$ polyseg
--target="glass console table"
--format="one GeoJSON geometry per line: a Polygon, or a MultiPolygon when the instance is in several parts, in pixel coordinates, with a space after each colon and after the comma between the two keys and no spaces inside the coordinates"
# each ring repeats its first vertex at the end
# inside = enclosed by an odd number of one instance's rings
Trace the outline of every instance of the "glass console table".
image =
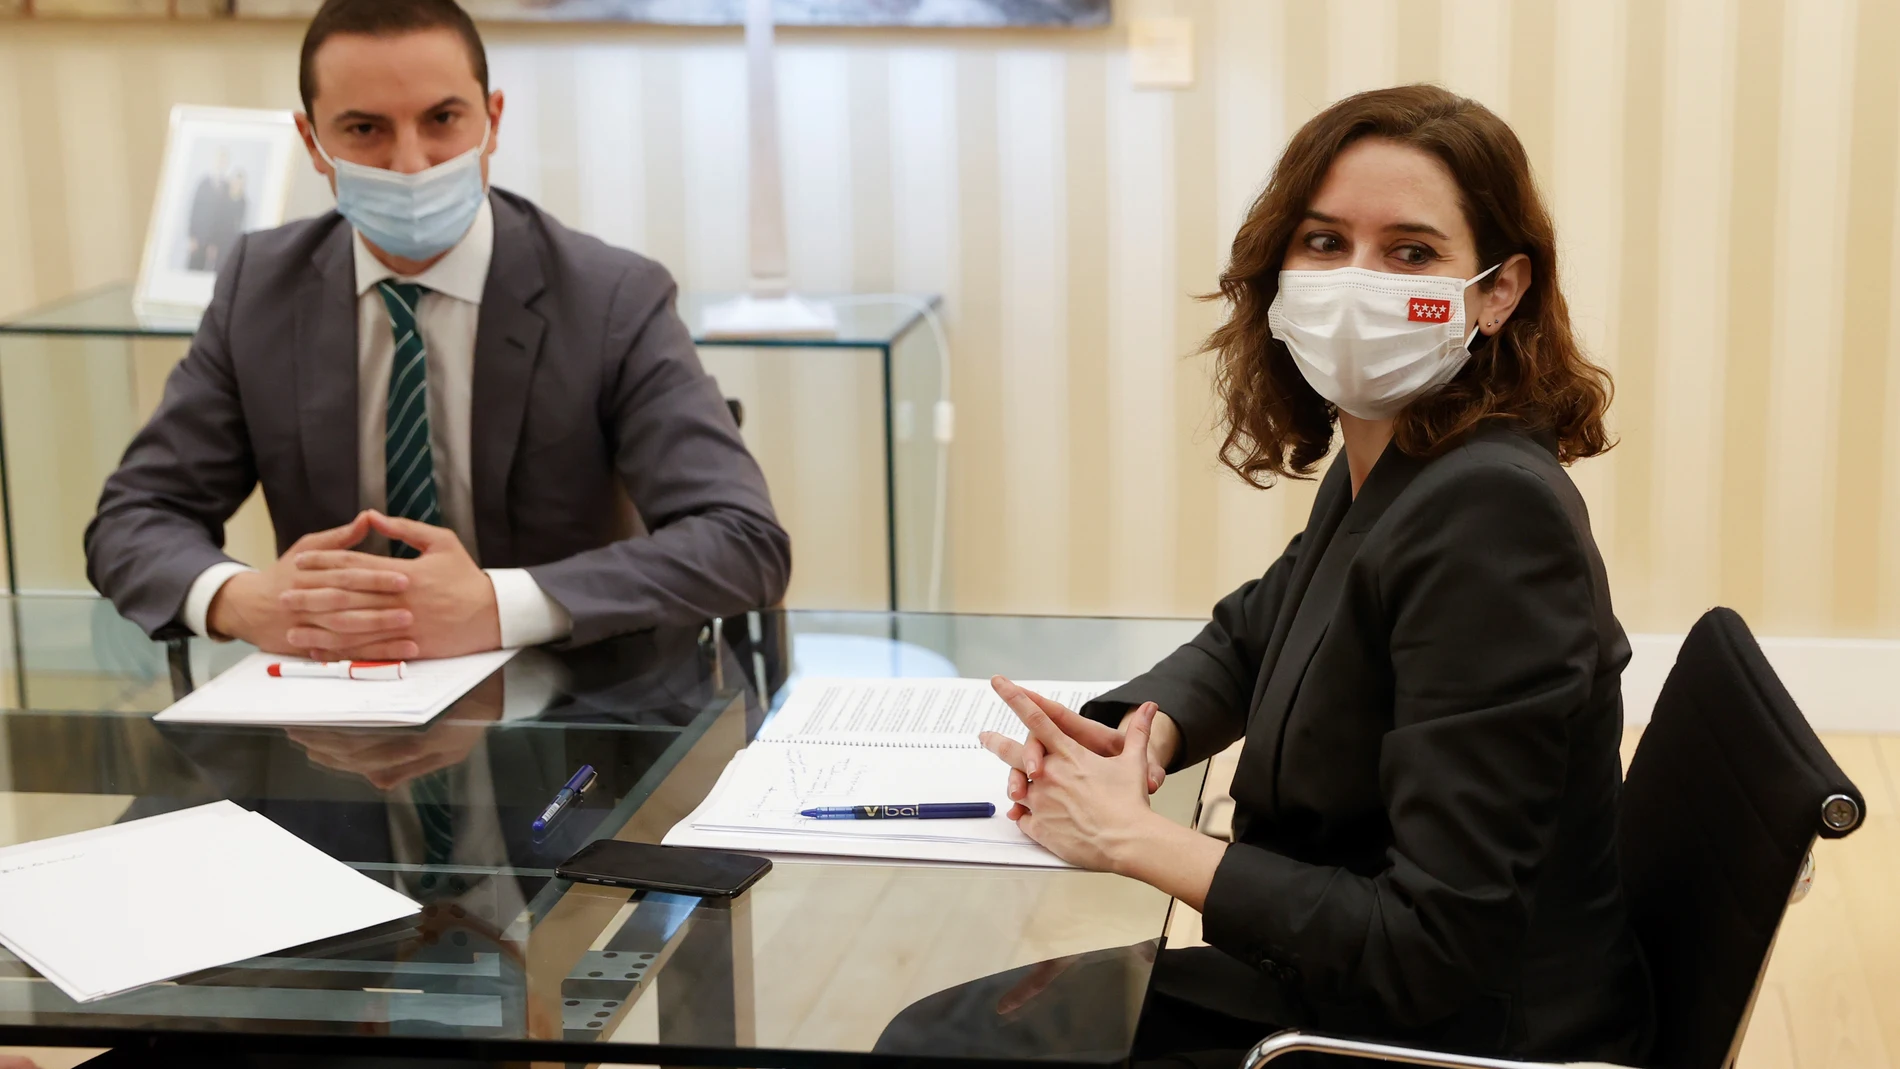
{"type": "MultiPolygon", "coordinates": [[[[800,555],[789,602],[845,609],[931,608],[932,588],[942,584],[939,446],[930,432],[930,416],[940,396],[944,358],[919,309],[939,305],[935,295],[907,294],[884,299],[850,296],[837,306],[841,331],[831,338],[697,339],[703,362],[744,414],[742,432],[765,471],[777,507],[800,555]]],[[[133,310],[130,285],[120,284],[75,296],[0,323],[0,521],[4,527],[8,593],[88,592],[81,539],[103,480],[162,395],[165,376],[186,351],[196,320],[142,318],[133,310]]],[[[275,546],[260,498],[255,495],[229,526],[230,550],[242,560],[268,559],[275,546]]],[[[696,330],[702,308],[720,295],[687,293],[679,312],[696,330]]]]}
{"type": "MultiPolygon", "coordinates": [[[[802,675],[952,674],[1087,679],[1122,678],[1145,669],[1200,627],[1199,621],[1038,618],[875,613],[777,613],[736,628],[645,633],[566,652],[529,651],[423,730],[378,733],[367,748],[360,733],[155,725],[150,715],[171,701],[165,652],[97,599],[14,597],[0,619],[13,633],[0,650],[11,700],[0,701],[0,845],[39,839],[229,797],[425,905],[416,927],[273,954],[95,1002],[75,1004],[22,963],[0,951],[0,1045],[140,1047],[155,1064],[187,1064],[215,1052],[407,1056],[568,1063],[785,1066],[982,1065],[983,1060],[951,1048],[904,1049],[889,1024],[918,1000],[984,976],[1085,953],[1120,970],[1113,997],[1053,1013],[1036,1060],[1062,1066],[1124,1061],[1172,901],[1149,886],[1103,873],[781,859],[761,882],[731,903],[566,883],[552,867],[582,843],[604,837],[653,842],[701,800],[731,755],[757,732],[779,680],[802,675]],[[407,755],[451,772],[456,848],[433,864],[402,831],[414,816],[407,785],[371,782],[407,755]],[[532,841],[527,826],[574,767],[591,762],[602,779],[545,843],[532,841]]],[[[1183,824],[1195,820],[1204,766],[1169,777],[1154,806],[1183,824]]],[[[189,655],[202,674],[245,652],[193,640],[189,655]]]]}

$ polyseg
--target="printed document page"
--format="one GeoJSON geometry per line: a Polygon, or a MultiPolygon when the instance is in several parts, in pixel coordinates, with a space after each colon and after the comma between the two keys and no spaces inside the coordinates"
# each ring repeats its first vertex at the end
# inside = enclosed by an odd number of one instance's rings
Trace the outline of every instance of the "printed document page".
{"type": "Polygon", "coordinates": [[[803,744],[792,746],[753,746],[737,756],[739,767],[728,789],[694,816],[698,827],[795,833],[817,833],[936,841],[950,840],[1028,844],[1032,842],[1006,816],[1011,804],[1006,794],[1007,766],[986,751],[879,750],[864,747],[803,744]],[[996,806],[996,817],[955,819],[819,820],[798,815],[808,807],[906,803],[989,802],[996,806]]]}
{"type": "MultiPolygon", "coordinates": [[[[757,744],[735,755],[705,802],[663,836],[664,845],[693,846],[744,852],[1056,868],[1071,866],[1026,837],[1007,817],[1006,768],[986,751],[922,750],[886,751],[857,747],[757,744]],[[800,792],[810,788],[814,797],[829,797],[845,786],[884,791],[905,776],[906,796],[923,801],[991,801],[999,807],[992,818],[963,820],[820,820],[798,816],[800,792]],[[886,770],[869,767],[873,762],[898,757],[886,770]],[[926,772],[921,763],[934,762],[937,768],[926,772]]],[[[846,803],[836,800],[811,805],[846,803]]]]}
{"type": "MultiPolygon", "coordinates": [[[[933,678],[857,680],[853,679],[803,679],[760,733],[761,740],[782,740],[877,743],[980,748],[977,735],[988,730],[1023,740],[1028,731],[985,679],[933,678]]],[[[1117,683],[1026,681],[1019,685],[1076,710],[1117,683]]]]}
{"type": "Polygon", "coordinates": [[[308,663],[295,658],[255,652],[156,716],[156,721],[242,725],[356,727],[413,726],[427,723],[519,652],[502,650],[460,657],[405,662],[405,679],[383,681],[322,678],[285,678],[268,675],[268,666],[274,663],[308,663]]]}
{"type": "MultiPolygon", "coordinates": [[[[1007,767],[977,742],[984,730],[1024,739],[1027,729],[984,679],[811,679],[801,681],[752,746],[736,754],[704,803],[665,835],[665,844],[783,853],[1064,868],[1066,864],[1028,838],[1008,817],[1007,767]],[[991,802],[997,810],[990,818],[825,820],[800,816],[801,810],[825,806],[898,805],[936,802],[991,802]]],[[[1076,682],[1023,682],[1023,686],[1076,709],[1116,684],[1076,682]]]]}
{"type": "Polygon", "coordinates": [[[0,942],[76,1001],[86,1002],[165,980],[377,926],[416,914],[420,907],[404,896],[345,865],[264,818],[226,800],[177,812],[0,849],[0,942]]]}

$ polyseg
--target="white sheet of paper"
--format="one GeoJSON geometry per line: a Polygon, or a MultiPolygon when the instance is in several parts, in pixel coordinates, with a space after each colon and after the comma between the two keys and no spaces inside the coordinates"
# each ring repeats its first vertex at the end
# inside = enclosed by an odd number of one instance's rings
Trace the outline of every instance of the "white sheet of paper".
{"type": "Polygon", "coordinates": [[[501,650],[460,657],[405,662],[405,679],[389,681],[271,677],[266,670],[271,663],[297,663],[300,659],[262,653],[248,656],[154,718],[166,722],[293,726],[363,727],[420,725],[429,721],[517,654],[518,650],[501,650]]]}
{"type": "Polygon", "coordinates": [[[715,804],[696,813],[695,827],[834,835],[850,837],[1032,844],[1006,815],[1011,803],[1006,794],[1007,766],[986,751],[883,750],[865,747],[805,743],[752,746],[735,757],[741,766],[715,804]],[[956,819],[824,820],[799,816],[801,810],[812,807],[942,802],[991,802],[997,814],[989,818],[956,819]]]}
{"type": "MultiPolygon", "coordinates": [[[[810,679],[802,681],[750,747],[734,756],[703,804],[668,832],[663,843],[771,853],[1040,867],[1070,867],[1026,836],[1008,817],[1007,767],[979,745],[979,732],[995,731],[1022,739],[1027,730],[983,679],[810,679]],[[801,809],[825,806],[973,801],[996,805],[993,818],[960,820],[819,820],[798,815],[801,809]]],[[[1110,683],[1024,682],[1024,686],[1075,709],[1115,685],[1110,683]]]]}
{"type": "MultiPolygon", "coordinates": [[[[863,679],[803,679],[760,733],[760,739],[979,748],[978,735],[989,730],[1023,740],[1028,732],[1020,720],[997,695],[987,680],[958,678],[863,679]]],[[[1023,681],[1020,685],[1075,710],[1117,684],[1102,682],[1023,681]]]]}
{"type": "Polygon", "coordinates": [[[0,850],[0,942],[78,1002],[86,1002],[152,983],[400,920],[419,911],[417,903],[326,855],[262,816],[223,801],[186,810],[0,850]]]}
{"type": "MultiPolygon", "coordinates": [[[[762,765],[776,765],[779,758],[765,751],[812,748],[755,745],[734,755],[704,803],[663,836],[663,844],[774,854],[831,856],[880,860],[1062,868],[1071,866],[1024,836],[1007,818],[1007,798],[1000,800],[997,816],[981,821],[820,821],[796,816],[796,807],[787,814],[778,799],[792,790],[799,773],[786,773],[786,781],[761,771],[762,765]],[[921,825],[965,825],[958,833],[921,836],[890,832],[890,825],[921,825]]],[[[1003,766],[986,752],[904,751],[903,756],[913,758],[982,758],[999,770],[1003,766]]],[[[867,761],[892,756],[889,752],[852,747],[840,748],[867,761]]],[[[992,777],[986,768],[976,777],[1003,784],[1004,775],[992,777]]],[[[986,792],[980,797],[939,800],[992,800],[986,792]]]]}
{"type": "Polygon", "coordinates": [[[694,828],[684,821],[664,836],[663,845],[698,847],[744,853],[794,857],[801,861],[833,861],[843,864],[882,863],[928,865],[963,865],[1061,869],[1073,867],[1038,845],[1020,846],[1001,843],[939,842],[802,834],[793,836],[694,828]]]}

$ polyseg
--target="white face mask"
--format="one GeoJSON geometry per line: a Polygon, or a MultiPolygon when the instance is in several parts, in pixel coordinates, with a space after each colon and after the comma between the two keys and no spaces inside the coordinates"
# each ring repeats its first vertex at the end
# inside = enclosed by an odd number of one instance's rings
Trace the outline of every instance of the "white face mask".
{"type": "Polygon", "coordinates": [[[1441,276],[1388,274],[1360,268],[1282,271],[1268,317],[1271,335],[1286,345],[1307,382],[1338,409],[1364,419],[1389,419],[1417,397],[1451,380],[1464,365],[1477,330],[1466,333],[1464,290],[1498,269],[1496,265],[1469,280],[1441,276]]]}
{"type": "Polygon", "coordinates": [[[335,159],[317,142],[318,151],[334,170],[337,210],[369,241],[390,254],[410,260],[427,260],[453,247],[470,228],[487,196],[480,165],[493,127],[485,125],[481,145],[425,171],[406,174],[335,159]]]}

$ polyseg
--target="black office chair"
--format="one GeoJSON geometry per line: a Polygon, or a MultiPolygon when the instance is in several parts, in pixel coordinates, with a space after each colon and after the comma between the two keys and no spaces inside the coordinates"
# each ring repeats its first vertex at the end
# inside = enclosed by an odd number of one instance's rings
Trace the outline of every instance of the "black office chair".
{"type": "Polygon", "coordinates": [[[165,648],[174,701],[182,700],[196,689],[190,661],[190,640],[188,636],[161,636],[165,648]]]}
{"type": "Polygon", "coordinates": [[[722,642],[735,654],[749,684],[758,695],[762,709],[769,710],[780,689],[788,679],[790,664],[790,634],[785,608],[781,605],[713,622],[715,641],[722,642]]]}
{"type": "MultiPolygon", "coordinates": [[[[760,696],[762,706],[769,708],[773,698],[787,677],[789,662],[789,637],[782,606],[746,614],[746,617],[715,621],[715,633],[734,650],[748,673],[749,681],[760,696]]],[[[729,396],[725,402],[737,426],[744,427],[745,409],[742,400],[729,396]]]]}
{"type": "MultiPolygon", "coordinates": [[[[1719,607],[1705,614],[1688,634],[1627,772],[1619,817],[1619,857],[1636,933],[1648,960],[1656,996],[1658,1035],[1647,1069],[1727,1069],[1734,1064],[1784,910],[1804,895],[1813,874],[1811,848],[1816,837],[1840,838],[1858,828],[1866,808],[1862,796],[1825,750],[1735,611],[1719,607]]],[[[1452,1069],[1520,1069],[1540,1063],[1458,1055],[1289,1031],[1271,1036],[1249,1051],[1242,1069],[1253,1069],[1287,1053],[1310,1052],[1452,1069]]]]}

